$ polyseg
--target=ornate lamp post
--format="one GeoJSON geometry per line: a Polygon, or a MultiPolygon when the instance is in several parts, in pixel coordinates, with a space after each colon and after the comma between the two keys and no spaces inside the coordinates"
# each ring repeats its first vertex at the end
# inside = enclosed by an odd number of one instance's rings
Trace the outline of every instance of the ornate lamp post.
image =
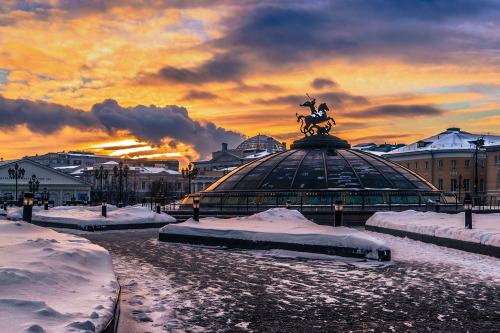
{"type": "Polygon", "coordinates": [[[40,183],[35,174],[33,174],[31,178],[28,182],[29,187],[29,191],[33,193],[33,194],[38,191],[40,183]]]}
{"type": "Polygon", "coordinates": [[[103,198],[103,179],[107,179],[109,174],[108,171],[109,170],[104,170],[103,166],[101,164],[100,168],[95,170],[95,176],[96,180],[100,180],[100,199],[102,202],[103,198]]]}
{"type": "Polygon", "coordinates": [[[128,174],[128,170],[129,170],[128,166],[123,167],[123,163],[121,160],[119,163],[119,168],[115,165],[113,169],[113,170],[115,177],[119,177],[119,199],[118,208],[121,208],[123,205],[123,183],[122,178],[124,177],[126,178],[128,174]]]}
{"type": "Polygon", "coordinates": [[[474,193],[477,198],[478,190],[478,149],[483,147],[485,142],[483,138],[477,138],[479,139],[473,141],[469,141],[469,143],[471,143],[475,145],[475,172],[474,189],[474,193]]]}
{"type": "Polygon", "coordinates": [[[44,187],[44,191],[42,193],[42,199],[44,202],[44,210],[48,210],[49,199],[50,197],[50,193],[51,192],[47,191],[47,187],[44,187]]]}
{"type": "Polygon", "coordinates": [[[25,172],[24,168],[19,168],[18,164],[16,163],[14,167],[15,168],[9,168],[8,171],[9,176],[11,179],[15,179],[15,196],[16,194],[15,200],[18,200],[18,179],[22,179],[24,176],[25,172]]]}
{"type": "Polygon", "coordinates": [[[194,167],[194,163],[190,163],[188,167],[181,169],[183,178],[187,178],[188,180],[188,194],[191,194],[191,180],[195,178],[198,174],[198,169],[194,167]]]}

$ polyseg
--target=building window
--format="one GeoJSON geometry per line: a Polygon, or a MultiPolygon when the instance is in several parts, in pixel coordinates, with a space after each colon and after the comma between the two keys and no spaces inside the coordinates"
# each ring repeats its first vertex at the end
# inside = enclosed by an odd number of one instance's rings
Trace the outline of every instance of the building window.
{"type": "Polygon", "coordinates": [[[479,182],[479,191],[481,192],[485,192],[485,184],[484,179],[480,179],[479,182]]]}
{"type": "Polygon", "coordinates": [[[482,160],[481,161],[481,165],[480,163],[482,169],[483,168],[484,168],[486,164],[484,159],[482,160]]]}
{"type": "Polygon", "coordinates": [[[142,182],[141,185],[141,189],[145,190],[146,188],[146,182],[142,182]]]}
{"type": "Polygon", "coordinates": [[[499,189],[500,191],[500,172],[497,176],[497,189],[499,189]]]}
{"type": "Polygon", "coordinates": [[[410,167],[410,163],[407,163],[407,167],[409,170],[410,167]]]}
{"type": "Polygon", "coordinates": [[[470,166],[470,160],[465,160],[465,168],[469,168],[470,166]]]}
{"type": "Polygon", "coordinates": [[[425,161],[425,169],[428,169],[428,161],[425,161]]]}
{"type": "Polygon", "coordinates": [[[465,192],[469,192],[470,190],[470,180],[468,179],[464,179],[463,182],[463,188],[465,192]]]}
{"type": "Polygon", "coordinates": [[[440,170],[443,166],[443,161],[442,160],[438,160],[438,167],[440,170]]]}
{"type": "Polygon", "coordinates": [[[419,169],[418,168],[418,162],[415,162],[415,170],[419,169]]]}
{"type": "Polygon", "coordinates": [[[494,164],[497,165],[498,163],[498,156],[494,156],[494,164]]]}
{"type": "Polygon", "coordinates": [[[457,161],[455,160],[451,160],[451,168],[454,169],[455,169],[457,165],[457,161]]]}
{"type": "Polygon", "coordinates": [[[451,186],[450,190],[453,192],[455,192],[457,189],[457,179],[451,179],[451,186]]]}
{"type": "Polygon", "coordinates": [[[443,179],[438,179],[438,188],[439,190],[443,190],[443,179]]]}

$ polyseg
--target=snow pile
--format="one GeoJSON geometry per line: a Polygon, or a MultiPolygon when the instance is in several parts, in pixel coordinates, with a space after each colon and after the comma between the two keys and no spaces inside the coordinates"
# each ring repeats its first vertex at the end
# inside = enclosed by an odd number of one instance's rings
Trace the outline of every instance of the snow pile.
{"type": "Polygon", "coordinates": [[[36,332],[101,331],[113,315],[115,298],[118,286],[114,272],[110,255],[105,249],[77,236],[64,234],[23,222],[14,222],[2,220],[0,224],[0,303],[0,332],[36,332]]]}
{"type": "MultiPolygon", "coordinates": [[[[128,206],[121,208],[111,205],[107,205],[107,217],[102,216],[102,206],[58,206],[45,211],[43,206],[33,206],[32,221],[66,223],[85,226],[90,225],[130,224],[150,223],[175,222],[175,218],[166,214],[158,214],[147,207],[140,205],[128,206]]],[[[10,208],[7,213],[7,219],[16,220],[22,220],[22,208],[10,208]]]]}
{"type": "Polygon", "coordinates": [[[275,242],[353,248],[358,248],[358,253],[371,252],[366,256],[378,260],[378,251],[390,250],[383,242],[372,236],[367,235],[360,231],[345,227],[334,227],[315,224],[304,217],[299,211],[282,208],[275,208],[251,216],[226,219],[208,218],[200,219],[200,223],[190,219],[183,223],[167,225],[160,229],[160,233],[169,234],[237,239],[247,240],[259,242],[275,242]]]}
{"type": "Polygon", "coordinates": [[[493,246],[500,247],[500,214],[472,214],[472,223],[473,229],[469,229],[465,228],[465,213],[454,214],[450,214],[430,212],[420,212],[410,210],[402,212],[376,212],[366,223],[366,225],[415,233],[444,238],[447,238],[493,246]]]}

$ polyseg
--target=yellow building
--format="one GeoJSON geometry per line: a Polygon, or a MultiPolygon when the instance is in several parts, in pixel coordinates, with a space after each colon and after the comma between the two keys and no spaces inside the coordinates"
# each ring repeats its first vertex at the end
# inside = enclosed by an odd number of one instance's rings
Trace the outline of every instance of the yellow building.
{"type": "Polygon", "coordinates": [[[495,145],[486,147],[486,155],[487,177],[487,204],[496,205],[500,205],[500,145],[495,145]]]}
{"type": "Polygon", "coordinates": [[[492,186],[493,178],[488,173],[486,152],[482,147],[500,145],[500,136],[473,134],[462,131],[458,128],[448,128],[446,131],[387,153],[382,156],[400,164],[425,178],[439,189],[444,191],[445,195],[452,200],[463,200],[465,193],[469,193],[484,198],[487,194],[487,190],[492,186]]]}

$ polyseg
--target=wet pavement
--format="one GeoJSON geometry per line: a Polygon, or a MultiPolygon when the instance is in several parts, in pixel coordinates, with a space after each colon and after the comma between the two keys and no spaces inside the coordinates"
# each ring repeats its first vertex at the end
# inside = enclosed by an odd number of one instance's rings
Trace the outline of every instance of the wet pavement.
{"type": "Polygon", "coordinates": [[[86,233],[80,235],[106,248],[111,253],[116,273],[122,286],[120,332],[406,332],[500,332],[500,283],[494,274],[488,274],[488,267],[500,264],[500,260],[473,254],[465,254],[462,260],[460,251],[448,249],[436,260],[428,253],[441,252],[440,247],[407,240],[398,240],[392,236],[370,233],[390,242],[395,261],[388,263],[312,255],[308,258],[299,258],[296,253],[280,251],[257,251],[233,250],[157,242],[158,229],[86,233]],[[423,255],[425,250],[428,258],[411,259],[411,255],[423,255]],[[397,250],[406,252],[404,258],[398,262],[397,250]],[[479,268],[485,271],[479,274],[479,268]]]}

